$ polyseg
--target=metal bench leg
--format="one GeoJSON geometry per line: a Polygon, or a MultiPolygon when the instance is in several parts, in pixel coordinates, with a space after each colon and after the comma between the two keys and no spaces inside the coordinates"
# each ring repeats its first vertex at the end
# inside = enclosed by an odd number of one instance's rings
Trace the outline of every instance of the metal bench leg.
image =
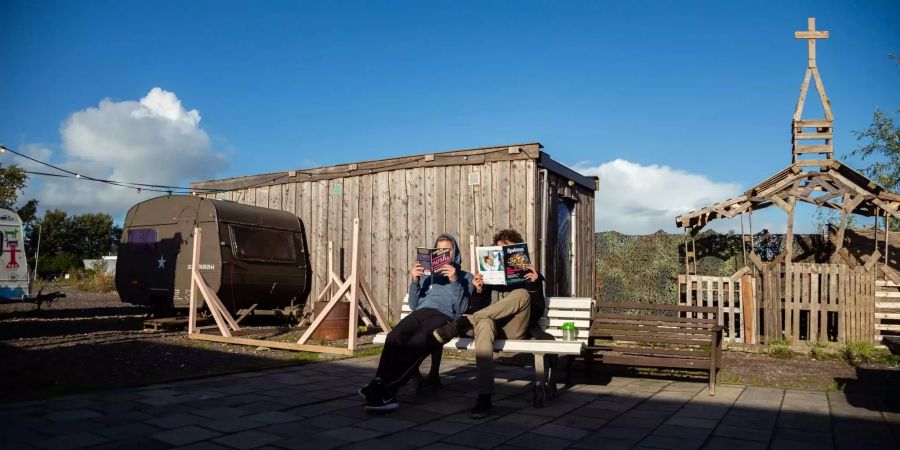
{"type": "Polygon", "coordinates": [[[533,395],[533,407],[540,408],[546,406],[548,400],[555,394],[556,390],[554,371],[554,367],[559,355],[535,354],[535,379],[533,395]]]}
{"type": "Polygon", "coordinates": [[[546,406],[546,391],[547,373],[545,365],[546,361],[546,355],[534,353],[535,363],[535,379],[533,395],[533,406],[536,408],[541,408],[546,406]]]}

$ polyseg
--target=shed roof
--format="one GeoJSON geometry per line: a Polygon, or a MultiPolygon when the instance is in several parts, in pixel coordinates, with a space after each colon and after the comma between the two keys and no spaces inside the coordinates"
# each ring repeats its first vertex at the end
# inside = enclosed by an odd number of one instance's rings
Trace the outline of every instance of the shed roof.
{"type": "Polygon", "coordinates": [[[193,190],[232,190],[296,182],[325,180],[376,173],[384,171],[413,168],[467,165],[477,165],[493,161],[524,160],[528,159],[536,161],[548,170],[565,177],[591,190],[596,189],[596,177],[587,177],[551,159],[549,155],[541,151],[543,147],[539,142],[437,152],[335,165],[213,180],[194,182],[190,185],[193,190]]]}

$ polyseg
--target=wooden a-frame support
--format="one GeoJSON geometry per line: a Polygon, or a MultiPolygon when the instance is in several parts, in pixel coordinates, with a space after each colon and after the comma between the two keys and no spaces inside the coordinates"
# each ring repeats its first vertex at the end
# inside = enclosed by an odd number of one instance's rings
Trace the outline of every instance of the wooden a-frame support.
{"type": "Polygon", "coordinates": [[[361,304],[365,303],[375,316],[378,323],[385,332],[391,330],[379,308],[370,295],[371,290],[367,288],[358,270],[359,258],[359,218],[354,220],[351,274],[346,281],[341,282],[331,269],[331,252],[329,252],[329,283],[335,286],[326,286],[325,292],[332,289],[336,290],[325,307],[297,343],[283,342],[235,337],[232,332],[240,331],[239,325],[232,317],[215,293],[204,280],[199,270],[202,233],[199,227],[194,229],[194,241],[191,271],[191,282],[188,333],[189,338],[194,339],[236,344],[301,351],[338,354],[351,356],[356,348],[357,326],[361,304]],[[348,346],[344,348],[306,344],[312,334],[321,324],[336,304],[344,298],[348,298],[350,302],[350,316],[348,322],[348,346]],[[206,305],[214,319],[221,335],[203,334],[196,325],[197,297],[198,292],[204,298],[206,305]]]}

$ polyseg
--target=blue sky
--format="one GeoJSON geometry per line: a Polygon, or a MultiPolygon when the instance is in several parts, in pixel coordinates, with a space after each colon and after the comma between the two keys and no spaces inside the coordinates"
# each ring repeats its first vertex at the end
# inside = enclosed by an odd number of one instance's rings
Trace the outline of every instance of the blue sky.
{"type": "MultiPolygon", "coordinates": [[[[202,120],[194,126],[209,138],[196,155],[215,154],[216,162],[197,178],[234,176],[440,150],[539,141],[556,160],[603,174],[602,165],[621,158],[638,174],[681,174],[672,180],[707,180],[689,190],[710,189],[711,196],[746,188],[790,163],[789,122],[805,67],[806,43],[793,40],[793,31],[805,29],[807,16],[816,16],[819,28],[831,31],[831,38],[818,44],[819,65],[836,117],[835,143],[839,158],[856,144],[850,132],[867,127],[876,106],[891,112],[900,108],[900,67],[887,57],[900,51],[900,3],[893,1],[841,2],[242,2],[97,2],[0,2],[0,60],[7,62],[0,76],[0,98],[6,112],[0,123],[0,143],[65,164],[99,170],[98,176],[130,174],[147,183],[160,179],[156,170],[119,172],[79,144],[77,129],[92,129],[91,147],[112,139],[96,134],[110,120],[101,113],[88,118],[76,115],[108,98],[112,102],[138,102],[156,86],[178,97],[185,112],[197,110],[202,120]]],[[[607,221],[600,202],[598,222],[638,232],[657,225],[607,221]]],[[[61,201],[36,188],[28,193],[47,195],[46,207],[61,201]]],[[[183,172],[165,182],[196,180],[183,172]]],[[[176,164],[162,153],[160,166],[176,164]]],[[[110,200],[111,213],[122,203],[110,200]]],[[[673,198],[671,208],[686,207],[673,198]]],[[[661,221],[671,228],[672,216],[661,221]]]]}

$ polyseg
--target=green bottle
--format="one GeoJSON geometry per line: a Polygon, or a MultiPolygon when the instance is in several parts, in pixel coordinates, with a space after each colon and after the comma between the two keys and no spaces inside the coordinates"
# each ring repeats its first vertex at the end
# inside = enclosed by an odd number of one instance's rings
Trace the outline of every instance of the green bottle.
{"type": "Polygon", "coordinates": [[[577,337],[577,330],[575,327],[574,322],[565,322],[562,326],[563,341],[575,341],[577,337]]]}

